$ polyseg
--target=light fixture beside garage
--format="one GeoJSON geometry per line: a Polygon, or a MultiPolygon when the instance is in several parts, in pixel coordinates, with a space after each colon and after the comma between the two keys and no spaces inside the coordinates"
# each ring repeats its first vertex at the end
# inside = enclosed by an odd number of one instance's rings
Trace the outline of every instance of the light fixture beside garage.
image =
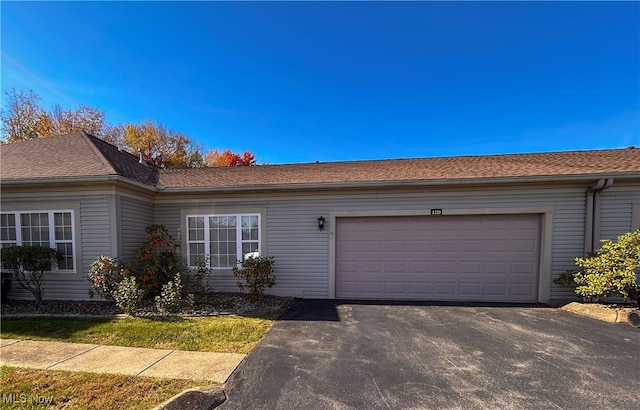
{"type": "Polygon", "coordinates": [[[323,231],[325,224],[326,221],[324,217],[320,216],[317,220],[318,224],[318,229],[323,231]]]}

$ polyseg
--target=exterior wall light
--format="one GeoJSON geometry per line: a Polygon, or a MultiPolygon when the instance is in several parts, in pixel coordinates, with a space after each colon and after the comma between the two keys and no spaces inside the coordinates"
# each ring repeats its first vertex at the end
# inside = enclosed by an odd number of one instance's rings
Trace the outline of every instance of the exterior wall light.
{"type": "Polygon", "coordinates": [[[325,219],[325,218],[321,216],[317,219],[318,222],[318,226],[319,230],[323,230],[325,225],[326,220],[325,219]]]}

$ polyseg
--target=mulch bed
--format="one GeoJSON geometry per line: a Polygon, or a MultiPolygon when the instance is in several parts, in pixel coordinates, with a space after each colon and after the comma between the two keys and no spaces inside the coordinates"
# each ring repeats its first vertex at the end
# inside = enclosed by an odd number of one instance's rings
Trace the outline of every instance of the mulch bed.
{"type": "MultiPolygon", "coordinates": [[[[186,316],[250,315],[262,315],[285,310],[292,298],[267,295],[260,301],[252,301],[247,294],[228,292],[208,292],[206,293],[193,294],[193,298],[186,303],[179,315],[186,316]]],[[[88,301],[63,301],[45,300],[40,307],[34,301],[22,300],[9,300],[1,306],[1,315],[37,315],[88,316],[114,316],[124,313],[112,302],[94,300],[88,301]]],[[[164,316],[155,309],[152,300],[145,300],[136,315],[140,317],[147,317],[164,316]]]]}

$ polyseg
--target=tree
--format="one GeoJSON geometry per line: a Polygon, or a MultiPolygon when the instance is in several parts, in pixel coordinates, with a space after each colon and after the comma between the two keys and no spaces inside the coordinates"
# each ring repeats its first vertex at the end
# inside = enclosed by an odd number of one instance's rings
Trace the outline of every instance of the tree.
{"type": "Polygon", "coordinates": [[[228,149],[222,152],[215,150],[209,152],[206,158],[203,157],[202,150],[191,138],[180,132],[168,129],[151,119],[136,123],[127,123],[123,125],[110,125],[105,120],[105,114],[102,110],[82,104],[74,110],[57,105],[46,111],[39,105],[40,97],[32,91],[26,94],[13,89],[6,93],[6,101],[0,115],[2,122],[0,141],[5,143],[16,142],[37,138],[82,131],[97,137],[137,156],[141,149],[146,161],[155,165],[168,168],[197,168],[205,166],[244,166],[256,164],[255,157],[250,151],[245,151],[242,155],[234,153],[228,149]]]}
{"type": "Polygon", "coordinates": [[[8,143],[34,139],[41,136],[40,131],[43,121],[46,121],[46,112],[40,107],[39,103],[40,97],[31,90],[26,95],[23,91],[18,92],[14,89],[5,93],[6,97],[6,101],[3,108],[0,112],[0,117],[2,120],[2,141],[8,143]]]}
{"type": "Polygon", "coordinates": [[[194,168],[203,166],[203,160],[200,151],[190,138],[179,132],[169,130],[152,120],[148,119],[138,124],[127,123],[124,127],[123,142],[134,153],[142,150],[145,160],[158,166],[170,168],[194,168]]]}
{"type": "Polygon", "coordinates": [[[256,165],[255,156],[251,151],[246,151],[241,155],[234,153],[228,149],[224,150],[221,154],[216,148],[215,150],[210,150],[205,157],[204,161],[204,165],[208,167],[240,166],[247,166],[256,165]]]}
{"type": "Polygon", "coordinates": [[[78,131],[83,131],[97,137],[102,137],[105,129],[105,113],[97,108],[81,105],[74,111],[69,109],[65,109],[58,105],[52,108],[50,112],[46,112],[47,119],[41,123],[49,125],[47,130],[42,127],[41,136],[49,136],[72,133],[78,131]]]}

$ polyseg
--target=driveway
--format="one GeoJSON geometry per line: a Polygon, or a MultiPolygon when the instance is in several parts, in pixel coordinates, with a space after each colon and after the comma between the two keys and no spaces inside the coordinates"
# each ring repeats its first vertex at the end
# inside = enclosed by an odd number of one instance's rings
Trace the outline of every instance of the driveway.
{"type": "Polygon", "coordinates": [[[300,300],[284,314],[231,376],[227,385],[228,400],[221,407],[227,409],[579,409],[640,409],[640,330],[625,324],[611,324],[546,307],[486,306],[404,305],[310,300],[300,300]]]}

